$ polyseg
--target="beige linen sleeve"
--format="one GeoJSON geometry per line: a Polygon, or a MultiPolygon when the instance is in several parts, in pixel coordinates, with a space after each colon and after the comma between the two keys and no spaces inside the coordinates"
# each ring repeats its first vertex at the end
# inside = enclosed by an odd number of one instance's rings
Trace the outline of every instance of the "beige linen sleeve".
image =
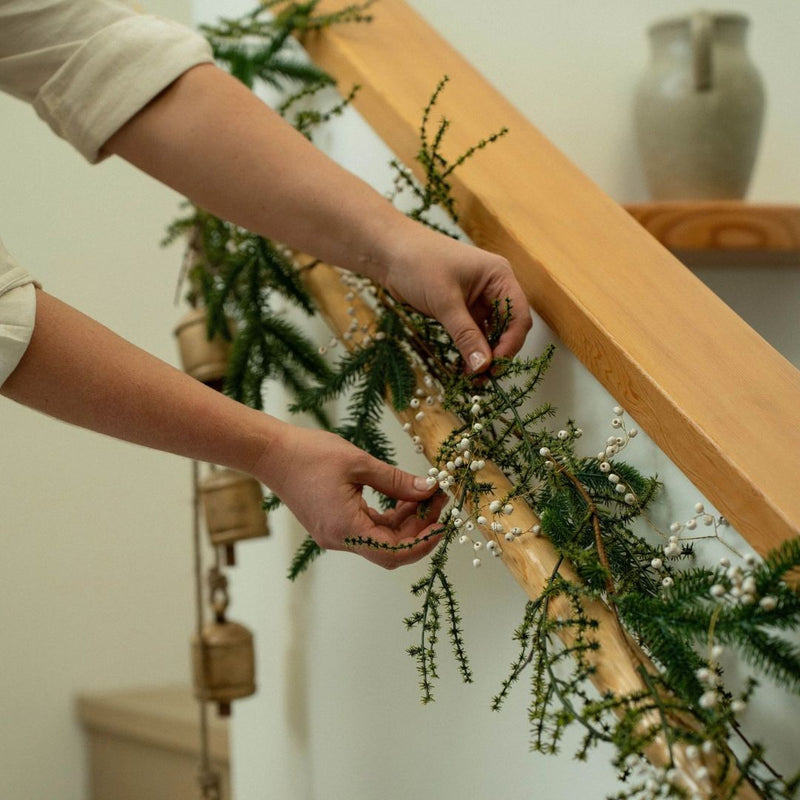
{"type": "Polygon", "coordinates": [[[35,316],[35,293],[33,278],[19,266],[0,241],[0,387],[20,361],[28,345],[33,331],[35,316]]]}
{"type": "Polygon", "coordinates": [[[137,14],[124,5],[107,0],[0,0],[0,88],[32,104],[39,115],[60,136],[68,141],[91,163],[101,160],[100,147],[121,127],[154,97],[192,66],[213,61],[210,47],[203,37],[174,22],[153,16],[137,14]]]}

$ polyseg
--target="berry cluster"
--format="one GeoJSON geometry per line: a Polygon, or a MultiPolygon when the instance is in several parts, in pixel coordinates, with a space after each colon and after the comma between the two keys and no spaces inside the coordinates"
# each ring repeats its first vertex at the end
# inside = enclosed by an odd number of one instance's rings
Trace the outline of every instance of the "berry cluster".
{"type": "Polygon", "coordinates": [[[610,459],[618,455],[638,434],[638,429],[634,428],[627,429],[624,417],[624,410],[619,406],[614,406],[614,416],[611,421],[611,426],[619,431],[616,435],[607,437],[605,448],[597,454],[597,459],[600,463],[600,471],[607,475],[608,480],[614,487],[614,491],[622,495],[625,503],[634,506],[637,502],[636,495],[624,482],[619,475],[614,472],[610,459]]]}

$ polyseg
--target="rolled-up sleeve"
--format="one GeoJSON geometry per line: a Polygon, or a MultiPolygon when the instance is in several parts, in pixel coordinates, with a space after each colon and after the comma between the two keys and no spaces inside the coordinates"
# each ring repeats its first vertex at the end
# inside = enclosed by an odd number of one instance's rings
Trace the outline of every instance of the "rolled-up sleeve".
{"type": "Polygon", "coordinates": [[[16,367],[24,354],[32,335],[35,318],[35,295],[33,278],[16,263],[0,242],[0,387],[16,367]]]}
{"type": "Polygon", "coordinates": [[[155,16],[137,14],[124,5],[106,0],[0,0],[0,88],[32,104],[39,115],[60,136],[68,141],[92,164],[100,159],[100,149],[110,137],[153,98],[191,67],[213,61],[210,47],[204,38],[184,26],[155,16]]]}

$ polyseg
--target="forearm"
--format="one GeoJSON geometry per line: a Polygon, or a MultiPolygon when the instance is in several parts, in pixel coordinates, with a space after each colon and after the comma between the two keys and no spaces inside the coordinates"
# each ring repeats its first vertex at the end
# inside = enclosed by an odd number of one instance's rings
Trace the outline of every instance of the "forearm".
{"type": "Polygon", "coordinates": [[[418,503],[432,495],[426,481],[382,463],[332,434],[295,427],[233,401],[148,354],[72,308],[39,291],[34,332],[24,356],[0,390],[5,396],[62,420],[133,443],[248,472],[277,493],[321,546],[327,549],[347,549],[346,538],[360,536],[384,543],[386,548],[365,549],[361,555],[388,568],[415,561],[436,546],[435,530],[445,497],[434,499],[424,518],[417,514],[418,503]],[[381,514],[369,508],[361,495],[363,486],[370,486],[400,501],[395,510],[381,514]]]}
{"type": "Polygon", "coordinates": [[[116,154],[185,195],[206,210],[246,228],[349,269],[364,272],[380,280],[381,266],[411,227],[419,229],[363,181],[336,165],[238,81],[211,64],[193,67],[117,132],[107,143],[103,151],[116,154]]]}
{"type": "Polygon", "coordinates": [[[122,339],[103,326],[41,291],[37,293],[36,325],[27,352],[0,391],[11,399],[67,422],[137,444],[250,472],[265,450],[281,444],[285,424],[269,416],[240,405],[122,339]]]}
{"type": "Polygon", "coordinates": [[[516,354],[531,324],[527,300],[506,259],[456,241],[407,218],[368,185],[327,158],[239,82],[211,64],[190,69],[118,131],[105,145],[105,152],[116,153],[217,216],[334,264],[366,275],[390,290],[395,297],[443,323],[471,371],[483,371],[494,358],[516,354]],[[495,302],[510,299],[515,314],[499,342],[491,349],[485,337],[485,328],[495,302]]]}

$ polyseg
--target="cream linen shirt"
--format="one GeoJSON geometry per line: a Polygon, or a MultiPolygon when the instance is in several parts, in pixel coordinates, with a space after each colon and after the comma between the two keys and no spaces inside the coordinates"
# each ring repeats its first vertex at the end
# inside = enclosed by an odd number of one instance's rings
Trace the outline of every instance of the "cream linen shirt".
{"type": "MultiPolygon", "coordinates": [[[[210,47],[200,35],[172,21],[136,13],[124,5],[108,0],[0,0],[0,89],[32,104],[39,116],[59,135],[75,147],[91,164],[101,160],[100,149],[110,137],[154,97],[190,67],[213,60],[210,47]]],[[[24,353],[32,333],[35,314],[34,279],[20,267],[0,243],[0,386],[14,369],[24,353]]]]}

